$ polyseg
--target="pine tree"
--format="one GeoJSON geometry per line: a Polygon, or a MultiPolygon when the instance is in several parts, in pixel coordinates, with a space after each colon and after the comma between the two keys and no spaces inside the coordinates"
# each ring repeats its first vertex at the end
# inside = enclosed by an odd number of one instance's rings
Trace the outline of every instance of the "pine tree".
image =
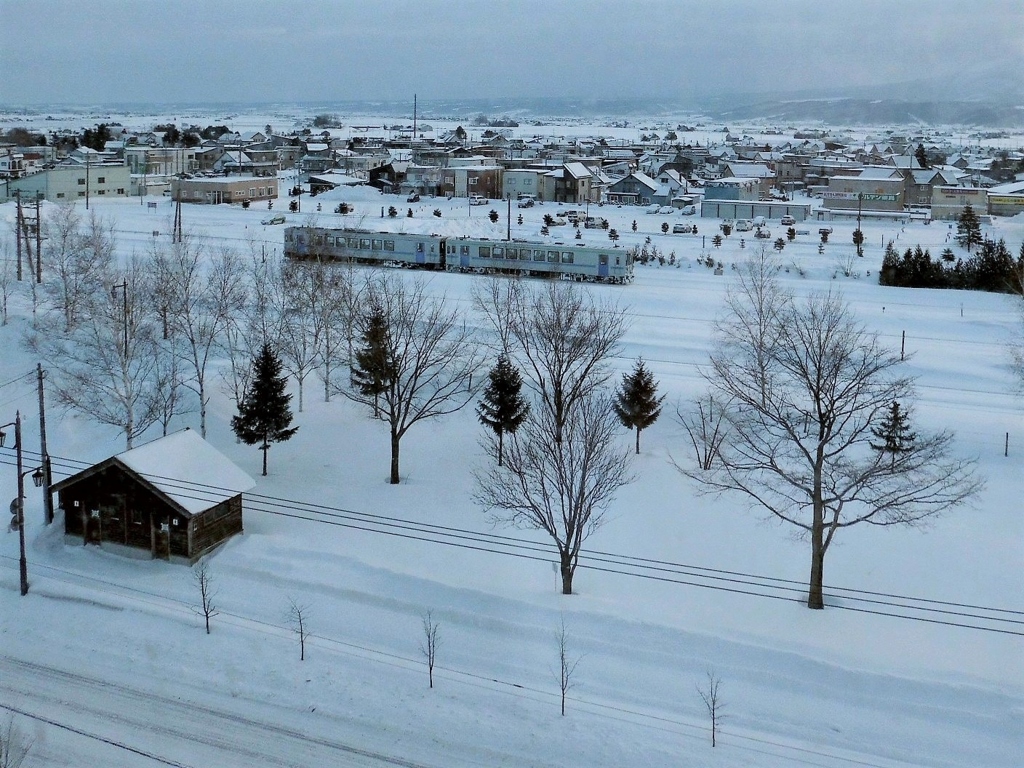
{"type": "Polygon", "coordinates": [[[236,436],[248,445],[261,444],[260,448],[263,452],[262,475],[267,476],[267,454],[271,443],[289,440],[297,431],[298,427],[291,427],[292,413],[289,404],[292,395],[285,393],[287,377],[282,374],[282,363],[269,344],[265,344],[253,362],[253,374],[250,386],[239,406],[239,413],[232,418],[231,425],[236,436]]]}
{"type": "Polygon", "coordinates": [[[894,401],[880,425],[870,430],[879,443],[869,442],[871,448],[882,453],[887,453],[891,455],[892,464],[896,463],[897,454],[911,450],[917,437],[916,433],[910,432],[908,413],[900,407],[898,402],[894,401]]]}
{"type": "Polygon", "coordinates": [[[967,204],[957,219],[957,232],[956,239],[959,245],[965,248],[970,252],[974,246],[982,243],[982,237],[980,229],[980,220],[970,204],[967,204]]]}
{"type": "Polygon", "coordinates": [[[927,169],[929,166],[927,155],[923,144],[919,143],[915,152],[915,158],[922,169],[927,169]]]}
{"type": "Polygon", "coordinates": [[[376,307],[371,310],[363,335],[363,346],[355,354],[355,366],[352,372],[353,383],[363,395],[374,396],[374,417],[379,418],[378,396],[386,391],[395,375],[385,314],[382,308],[376,307]]]}
{"type": "Polygon", "coordinates": [[[624,374],[620,387],[616,394],[613,406],[617,416],[625,427],[636,430],[636,453],[640,454],[640,432],[651,425],[660,417],[662,403],[665,396],[657,397],[657,382],[653,379],[653,375],[645,366],[642,359],[638,359],[632,372],[624,374]]]}
{"type": "Polygon", "coordinates": [[[478,420],[493,431],[498,439],[498,467],[503,465],[503,437],[505,433],[514,434],[525,420],[530,410],[529,404],[521,395],[522,380],[518,370],[511,363],[503,353],[489,373],[489,382],[477,407],[478,420]]]}

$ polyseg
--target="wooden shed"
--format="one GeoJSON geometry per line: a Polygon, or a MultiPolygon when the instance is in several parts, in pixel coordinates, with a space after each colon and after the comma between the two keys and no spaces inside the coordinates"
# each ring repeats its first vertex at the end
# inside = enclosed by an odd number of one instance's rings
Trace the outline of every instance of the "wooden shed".
{"type": "Polygon", "coordinates": [[[51,490],[58,494],[58,505],[64,511],[65,535],[69,542],[97,545],[135,557],[163,559],[191,564],[224,541],[243,530],[242,493],[255,486],[254,480],[189,428],[112,457],[55,484],[51,490]]]}

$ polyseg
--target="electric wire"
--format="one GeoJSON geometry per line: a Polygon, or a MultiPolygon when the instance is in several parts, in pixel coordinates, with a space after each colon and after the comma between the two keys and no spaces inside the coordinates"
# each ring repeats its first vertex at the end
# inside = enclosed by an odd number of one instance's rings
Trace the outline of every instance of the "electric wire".
{"type": "MultiPolygon", "coordinates": [[[[250,511],[427,543],[440,544],[466,550],[509,556],[541,562],[551,562],[550,546],[505,536],[359,512],[285,498],[246,493],[247,507],[250,511]]],[[[579,567],[600,572],[769,599],[794,600],[805,592],[806,586],[801,582],[741,572],[594,551],[580,553],[579,567]]],[[[831,586],[826,591],[830,607],[876,615],[1013,635],[1024,636],[1017,627],[1024,626],[1024,611],[831,586]],[[992,626],[966,622],[971,619],[987,623],[992,626]]],[[[237,492],[231,489],[150,475],[183,498],[213,503],[237,492]]],[[[80,461],[50,457],[56,468],[71,467],[67,474],[73,474],[80,461]]],[[[0,457],[0,463],[11,463],[0,457]]]]}

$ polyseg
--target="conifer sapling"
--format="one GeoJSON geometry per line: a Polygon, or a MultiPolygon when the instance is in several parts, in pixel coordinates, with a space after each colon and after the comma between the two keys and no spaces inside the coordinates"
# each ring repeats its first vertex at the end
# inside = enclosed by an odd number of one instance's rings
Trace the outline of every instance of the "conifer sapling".
{"type": "Polygon", "coordinates": [[[261,444],[260,448],[263,452],[262,476],[267,476],[267,453],[271,443],[289,440],[297,431],[299,427],[291,427],[292,414],[289,404],[292,396],[286,392],[287,377],[281,374],[282,363],[269,344],[265,344],[253,362],[253,378],[248,390],[239,405],[239,413],[232,418],[231,425],[236,436],[248,445],[261,444]]]}
{"type": "Polygon", "coordinates": [[[519,372],[504,354],[500,354],[496,363],[489,373],[489,380],[477,409],[478,418],[480,422],[491,429],[498,438],[498,466],[502,466],[503,458],[503,438],[505,433],[514,434],[525,420],[530,410],[528,402],[521,396],[522,381],[519,372]]]}
{"type": "Polygon", "coordinates": [[[653,375],[645,366],[642,359],[638,359],[632,372],[624,374],[621,385],[617,392],[613,406],[617,416],[625,427],[636,430],[636,453],[640,454],[640,432],[655,422],[661,414],[661,405],[665,396],[657,397],[657,382],[653,379],[653,375]]]}

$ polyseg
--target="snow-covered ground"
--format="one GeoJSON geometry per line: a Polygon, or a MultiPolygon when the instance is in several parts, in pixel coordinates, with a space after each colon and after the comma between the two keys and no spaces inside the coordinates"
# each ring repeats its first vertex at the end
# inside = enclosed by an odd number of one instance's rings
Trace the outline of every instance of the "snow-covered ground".
{"type": "MultiPolygon", "coordinates": [[[[343,398],[326,404],[309,381],[296,437],[271,449],[269,477],[259,479],[256,494],[325,505],[331,514],[286,515],[287,502],[250,501],[245,530],[210,560],[220,612],[204,635],[190,569],[64,544],[60,523],[45,528],[38,490],[27,491],[30,594],[18,596],[17,535],[0,534],[0,705],[19,711],[15,724],[35,739],[28,766],[297,766],[394,764],[412,766],[1020,766],[1024,761],[1024,636],[833,608],[813,613],[801,605],[810,560],[808,544],[731,499],[702,499],[670,462],[687,460],[687,440],[673,417],[674,405],[694,398],[725,288],[757,241],[733,234],[719,250],[710,245],[718,221],[644,214],[642,208],[603,206],[599,211],[621,235],[620,248],[650,239],[679,266],[637,266],[633,285],[586,287],[627,307],[631,324],[618,372],[642,355],[669,397],[663,418],[645,433],[635,475],[584,550],[792,580],[792,599],[768,599],[726,590],[762,591],[730,582],[675,575],[665,582],[580,566],[572,597],[559,596],[551,549],[535,560],[425,541],[416,532],[387,536],[337,516],[348,511],[547,544],[535,533],[491,528],[470,497],[472,468],[483,461],[473,409],[414,427],[402,442],[402,485],[387,485],[389,443],[383,425],[343,398]],[[556,631],[564,619],[571,655],[580,657],[564,719],[559,716],[556,631]],[[720,678],[726,718],[715,750],[698,692],[710,669],[720,678]],[[421,617],[428,609],[440,624],[441,641],[433,691],[420,653],[421,617]],[[290,598],[307,605],[313,638],[303,663],[286,618],[290,598]],[[661,235],[662,221],[697,223],[699,235],[661,235]],[[696,262],[704,252],[726,265],[722,276],[696,262]]],[[[853,256],[852,223],[838,223],[823,256],[818,254],[817,222],[779,255],[795,291],[840,289],[865,325],[897,349],[904,339],[919,384],[918,417],[923,427],[954,429],[959,452],[977,456],[988,485],[973,508],[950,513],[922,530],[855,528],[840,532],[825,564],[828,585],[949,602],[929,619],[1024,632],[1021,573],[1024,566],[1024,423],[1005,348],[1013,321],[1011,299],[1000,295],[882,288],[876,278],[884,242],[943,250],[949,229],[943,224],[865,223],[866,257],[853,256]],[[989,612],[963,606],[1005,609],[1012,624],[964,616],[989,612]]],[[[287,214],[289,222],[304,223],[319,202],[318,223],[503,238],[506,207],[425,198],[416,205],[363,188],[303,198],[303,214],[287,214]],[[346,217],[330,213],[341,199],[356,206],[346,217]],[[380,218],[389,204],[400,209],[399,219],[380,218]],[[497,225],[485,218],[491,206],[502,215],[497,225]]],[[[32,311],[24,293],[13,300],[14,318],[0,333],[0,424],[25,414],[25,446],[37,451],[36,396],[30,373],[37,362],[19,343],[32,311]]],[[[184,225],[214,242],[244,248],[246,238],[264,239],[273,258],[280,256],[284,227],[260,225],[267,209],[186,205],[184,225]]],[[[93,463],[123,450],[123,437],[49,403],[48,436],[52,455],[93,463]]],[[[119,253],[145,252],[156,230],[166,240],[173,207],[164,197],[153,212],[137,200],[91,201],[97,212],[116,223],[119,253]]],[[[228,426],[233,405],[219,387],[210,406],[209,442],[258,478],[260,452],[235,442],[228,426]]],[[[471,275],[427,275],[430,290],[470,312],[471,275]]],[[[549,204],[512,212],[512,237],[536,238],[549,204]]],[[[1024,236],[1024,220],[999,220],[988,228],[1016,253],[1024,236]]],[[[14,469],[0,466],[0,499],[15,495],[14,469]]],[[[915,611],[835,599],[834,603],[911,615],[915,611]]],[[[0,206],[0,226],[9,233],[14,205],[0,206]]],[[[182,417],[177,426],[198,425],[195,414],[182,417]]]]}

